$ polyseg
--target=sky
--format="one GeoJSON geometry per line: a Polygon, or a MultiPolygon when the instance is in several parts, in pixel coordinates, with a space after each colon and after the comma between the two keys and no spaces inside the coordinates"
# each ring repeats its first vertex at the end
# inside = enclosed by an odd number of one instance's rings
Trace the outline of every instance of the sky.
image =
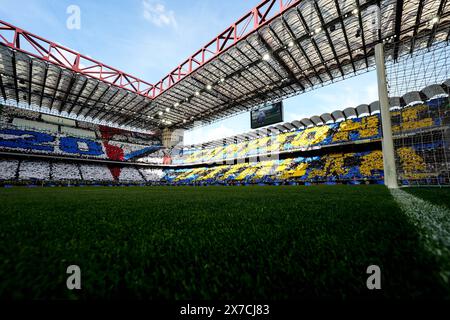
{"type": "MultiPolygon", "coordinates": [[[[261,0],[191,0],[187,1],[175,0],[44,0],[0,0],[0,19],[52,41],[60,44],[151,83],[156,83],[170,71],[258,4],[261,0]],[[80,10],[79,28],[72,28],[73,24],[72,14],[74,6],[80,10]]],[[[284,100],[284,121],[290,121],[356,106],[362,103],[370,103],[377,100],[377,91],[376,76],[373,71],[344,81],[284,100]]],[[[185,132],[185,144],[198,143],[250,131],[250,116],[248,112],[204,127],[185,132]]]]}

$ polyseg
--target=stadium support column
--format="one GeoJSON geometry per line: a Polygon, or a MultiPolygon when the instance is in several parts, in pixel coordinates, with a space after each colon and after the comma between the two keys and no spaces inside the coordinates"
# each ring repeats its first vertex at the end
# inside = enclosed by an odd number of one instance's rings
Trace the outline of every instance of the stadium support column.
{"type": "Polygon", "coordinates": [[[176,129],[176,130],[168,128],[164,128],[162,134],[162,143],[164,147],[169,148],[175,147],[175,146],[184,144],[183,143],[184,137],[184,131],[181,129],[176,129]]]}
{"type": "Polygon", "coordinates": [[[379,100],[381,116],[383,137],[382,142],[383,161],[384,169],[384,183],[389,188],[398,188],[396,166],[395,162],[394,147],[392,132],[391,120],[389,108],[389,103],[387,87],[385,63],[384,50],[384,43],[378,43],[375,48],[375,56],[377,73],[378,89],[379,100]]]}

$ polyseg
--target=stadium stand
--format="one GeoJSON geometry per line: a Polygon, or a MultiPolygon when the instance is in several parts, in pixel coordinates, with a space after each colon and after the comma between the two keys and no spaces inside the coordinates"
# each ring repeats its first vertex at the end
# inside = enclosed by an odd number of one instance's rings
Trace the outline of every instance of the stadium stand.
{"type": "MultiPolygon", "coordinates": [[[[274,136],[259,138],[246,142],[242,142],[213,148],[193,149],[183,152],[183,156],[174,155],[174,164],[190,164],[212,162],[252,156],[260,154],[302,150],[319,146],[328,146],[345,142],[354,142],[364,140],[373,140],[381,138],[381,123],[379,113],[362,117],[349,119],[336,123],[317,126],[285,133],[281,133],[274,136]]],[[[426,104],[418,104],[410,106],[406,106],[398,111],[391,111],[394,133],[404,132],[409,130],[428,129],[440,126],[443,120],[449,117],[443,113],[448,107],[447,98],[441,98],[428,101],[426,104]]]]}
{"type": "Polygon", "coordinates": [[[147,183],[152,184],[161,180],[164,175],[163,169],[144,168],[140,168],[136,166],[129,166],[119,167],[115,165],[109,165],[98,163],[82,163],[66,161],[53,158],[49,160],[30,160],[0,159],[0,185],[21,184],[55,185],[82,184],[112,184],[116,185],[124,183],[131,184],[138,184],[147,183]]]}
{"type": "Polygon", "coordinates": [[[79,122],[79,129],[42,121],[37,113],[30,111],[4,106],[0,115],[0,150],[27,153],[35,153],[51,155],[116,160],[114,161],[127,161],[136,157],[156,151],[160,148],[161,142],[157,137],[145,134],[128,132],[123,130],[79,122]]]}
{"type": "MultiPolygon", "coordinates": [[[[383,183],[383,159],[381,149],[381,125],[378,101],[370,104],[292,122],[292,129],[271,133],[267,129],[262,135],[240,140],[238,136],[193,146],[185,146],[181,149],[165,150],[160,147],[160,142],[149,135],[78,122],[76,128],[52,124],[40,124],[41,120],[34,112],[7,107],[2,108],[0,119],[0,151],[13,151],[31,155],[49,155],[55,159],[33,160],[4,159],[0,161],[1,170],[0,179],[3,184],[23,181],[98,183],[115,183],[190,185],[205,184],[248,184],[383,183]],[[132,162],[132,166],[120,166],[109,163],[90,163],[89,159],[111,160],[125,162],[132,162]],[[60,157],[69,155],[83,158],[83,162],[75,163],[60,157]],[[164,159],[170,152],[174,166],[164,166],[164,159]]],[[[391,99],[391,113],[400,183],[409,184],[425,180],[429,185],[448,181],[450,162],[448,141],[450,117],[449,97],[443,94],[442,86],[428,86],[422,93],[412,92],[400,98],[391,99]],[[426,100],[424,92],[432,96],[426,100]]]]}
{"type": "Polygon", "coordinates": [[[80,167],[81,174],[83,178],[83,180],[88,181],[114,181],[113,175],[106,165],[90,164],[81,164],[80,167]]]}
{"type": "Polygon", "coordinates": [[[147,182],[159,182],[164,176],[164,171],[161,169],[156,169],[144,168],[139,169],[139,170],[147,182]]]}
{"type": "Polygon", "coordinates": [[[63,181],[82,180],[81,176],[80,171],[77,165],[72,163],[67,163],[57,162],[52,164],[52,180],[57,181],[63,181]]]}
{"type": "Polygon", "coordinates": [[[145,181],[143,177],[138,170],[138,169],[131,167],[126,167],[122,168],[120,173],[119,180],[122,181],[139,182],[143,182],[145,181]]]}
{"type": "Polygon", "coordinates": [[[225,165],[209,168],[205,167],[190,169],[167,170],[164,179],[172,184],[242,184],[279,183],[287,182],[304,183],[329,183],[338,181],[353,183],[360,180],[370,181],[378,183],[381,183],[383,178],[383,167],[381,150],[356,153],[333,153],[322,156],[290,158],[282,160],[277,160],[247,163],[242,163],[231,165],[225,165]]]}
{"type": "Polygon", "coordinates": [[[19,168],[19,179],[24,180],[50,180],[50,163],[42,161],[21,161],[19,168]]]}
{"type": "Polygon", "coordinates": [[[15,179],[18,168],[19,162],[18,160],[0,160],[0,169],[1,167],[0,174],[0,180],[11,180],[15,179]]]}

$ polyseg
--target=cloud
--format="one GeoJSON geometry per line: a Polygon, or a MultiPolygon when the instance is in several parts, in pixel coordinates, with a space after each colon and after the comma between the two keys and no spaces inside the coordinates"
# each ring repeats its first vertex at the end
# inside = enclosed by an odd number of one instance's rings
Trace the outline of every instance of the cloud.
{"type": "Polygon", "coordinates": [[[167,10],[163,3],[156,2],[153,0],[142,0],[143,10],[143,17],[154,25],[158,27],[170,27],[177,28],[177,23],[174,11],[170,10],[167,10]]]}

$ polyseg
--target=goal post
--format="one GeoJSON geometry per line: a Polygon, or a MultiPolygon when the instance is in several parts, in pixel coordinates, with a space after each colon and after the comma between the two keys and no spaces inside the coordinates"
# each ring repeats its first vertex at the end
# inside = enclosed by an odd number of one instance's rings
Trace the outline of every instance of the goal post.
{"type": "Polygon", "coordinates": [[[389,188],[398,188],[397,178],[397,174],[395,158],[391,119],[386,75],[384,51],[384,43],[380,43],[375,46],[375,54],[377,77],[379,102],[382,128],[382,147],[384,171],[384,183],[389,188]]]}

